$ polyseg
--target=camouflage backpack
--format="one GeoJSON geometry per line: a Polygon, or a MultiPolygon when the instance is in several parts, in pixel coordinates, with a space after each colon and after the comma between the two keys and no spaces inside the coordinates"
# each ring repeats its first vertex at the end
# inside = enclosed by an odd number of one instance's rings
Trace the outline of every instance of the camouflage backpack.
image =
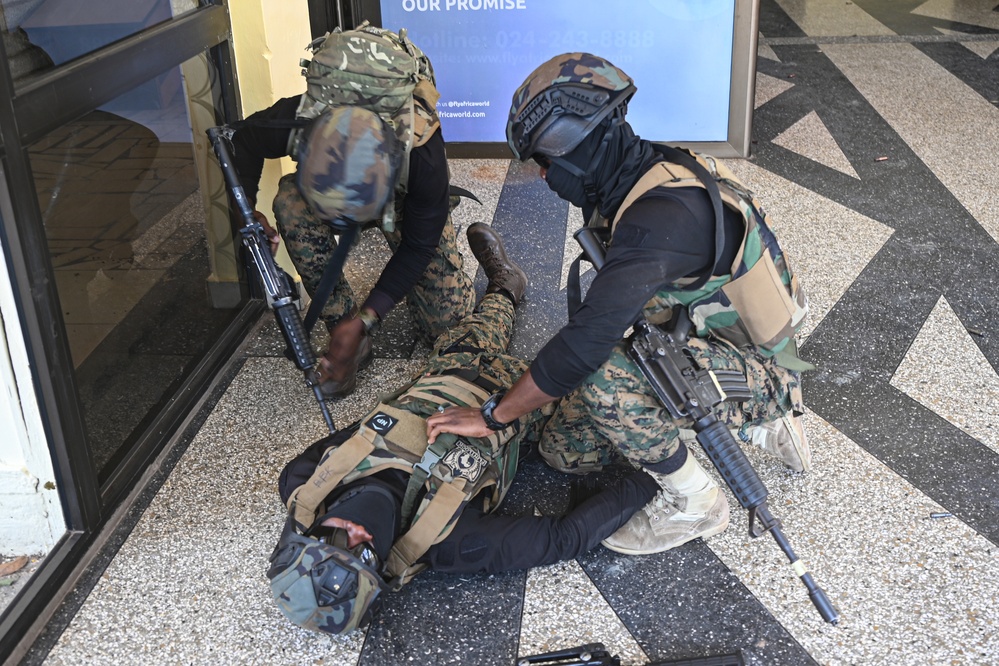
{"type": "MultiPolygon", "coordinates": [[[[436,105],[440,96],[435,86],[434,72],[429,58],[409,40],[405,28],[396,33],[372,26],[366,20],[356,28],[346,31],[336,30],[312,42],[307,48],[313,52],[313,59],[301,59],[302,73],[308,82],[297,112],[298,119],[313,120],[330,107],[351,106],[365,108],[378,114],[395,130],[402,152],[395,191],[398,196],[404,194],[408,184],[409,155],[411,150],[426,143],[440,126],[436,105]]],[[[394,230],[394,206],[386,205],[381,225],[388,231],[394,230]]],[[[296,156],[303,131],[294,131],[290,139],[289,154],[296,156]]]]}

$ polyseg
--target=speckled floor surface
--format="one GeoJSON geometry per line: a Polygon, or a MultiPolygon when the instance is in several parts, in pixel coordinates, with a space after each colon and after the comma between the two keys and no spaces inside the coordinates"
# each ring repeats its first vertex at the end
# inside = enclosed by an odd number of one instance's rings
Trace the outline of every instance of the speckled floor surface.
{"type": "MultiPolygon", "coordinates": [[[[50,649],[35,650],[28,661],[49,664],[513,664],[516,657],[599,640],[626,665],[744,650],[749,665],[999,665],[999,375],[999,247],[999,169],[999,16],[994,0],[903,2],[896,0],[763,0],[752,159],[729,162],[769,209],[812,301],[802,354],[819,368],[806,377],[805,397],[814,471],[798,476],[751,452],[789,539],[843,614],[838,626],[823,624],[771,538],[749,539],[743,512],[732,498],[733,524],[721,535],[656,556],[625,557],[600,548],[574,562],[497,577],[424,575],[391,598],[371,629],[338,640],[290,626],[271,601],[264,571],[284,515],[274,484],[284,463],[325,431],[317,409],[294,367],[282,357],[275,327],[265,321],[235,360],[200,427],[147,506],[50,649]]],[[[532,279],[511,349],[530,358],[565,319],[565,265],[577,251],[566,239],[577,220],[530,169],[508,161],[455,160],[453,181],[478,193],[484,206],[464,204],[455,218],[463,228],[477,219],[493,223],[532,279]]],[[[338,425],[359,417],[378,392],[391,388],[417,367],[426,349],[412,343],[406,314],[398,309],[386,324],[358,393],[334,407],[338,425]]],[[[567,501],[567,480],[533,463],[525,468],[509,499],[507,510],[559,512],[567,501]]],[[[382,251],[375,238],[365,239],[364,256],[382,251]]],[[[368,278],[357,264],[350,269],[359,281],[368,278]]]]}

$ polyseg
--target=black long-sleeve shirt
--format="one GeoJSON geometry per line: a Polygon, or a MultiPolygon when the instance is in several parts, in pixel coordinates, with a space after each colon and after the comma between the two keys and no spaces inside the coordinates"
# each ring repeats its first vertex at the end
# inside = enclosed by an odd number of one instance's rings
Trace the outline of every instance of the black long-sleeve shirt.
{"type": "Polygon", "coordinates": [[[664,286],[686,276],[700,276],[713,266],[716,272],[727,273],[741,243],[745,225],[738,213],[725,208],[725,249],[715,267],[715,218],[710,199],[705,190],[697,187],[673,188],[659,187],[645,194],[626,210],[615,229],[611,244],[607,251],[604,266],[594,278],[578,311],[571,316],[569,322],[540,350],[531,367],[532,377],[539,388],[550,396],[566,395],[602,364],[628,327],[632,325],[649,299],[664,286]]]}
{"type": "MultiPolygon", "coordinates": [[[[399,226],[401,241],[363,305],[373,308],[382,319],[393,306],[403,299],[420,279],[436,252],[449,211],[449,181],[444,141],[440,129],[425,144],[411,151],[407,192],[402,203],[402,222],[399,226]]],[[[248,198],[255,202],[265,159],[272,159],[287,156],[291,128],[263,124],[254,126],[251,121],[289,121],[294,119],[300,100],[299,96],[280,100],[270,107],[247,117],[248,123],[233,135],[233,162],[248,198]]]]}

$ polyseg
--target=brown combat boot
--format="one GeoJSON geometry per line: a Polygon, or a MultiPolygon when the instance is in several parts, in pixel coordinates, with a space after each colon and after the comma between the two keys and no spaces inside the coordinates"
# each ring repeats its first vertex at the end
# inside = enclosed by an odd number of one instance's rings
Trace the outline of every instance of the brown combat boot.
{"type": "Polygon", "coordinates": [[[477,222],[469,226],[466,233],[471,251],[483,270],[488,280],[486,293],[501,293],[509,297],[515,306],[521,302],[528,283],[528,278],[524,271],[508,257],[499,234],[487,224],[477,222]]]}
{"type": "Polygon", "coordinates": [[[355,390],[357,383],[357,373],[369,365],[373,357],[373,350],[371,338],[365,335],[362,339],[357,352],[349,367],[346,375],[342,381],[337,381],[331,378],[332,364],[325,356],[319,358],[319,367],[320,389],[324,397],[328,399],[340,399],[346,397],[355,390]]]}

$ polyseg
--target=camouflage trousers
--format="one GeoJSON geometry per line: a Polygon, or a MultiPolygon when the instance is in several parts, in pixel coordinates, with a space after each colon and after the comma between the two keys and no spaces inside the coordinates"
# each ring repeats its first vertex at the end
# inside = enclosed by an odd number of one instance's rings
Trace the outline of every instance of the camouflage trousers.
{"type": "MultiPolygon", "coordinates": [[[[529,367],[528,363],[506,352],[512,335],[515,321],[514,307],[509,298],[500,294],[486,294],[473,313],[463,319],[457,326],[438,337],[434,344],[434,348],[424,368],[424,375],[436,375],[446,371],[460,369],[477,369],[480,375],[505,388],[511,387],[529,367]]],[[[517,436],[522,446],[538,444],[544,425],[553,413],[554,405],[548,405],[521,417],[521,429],[517,436]]]]}
{"type": "MultiPolygon", "coordinates": [[[[474,281],[463,271],[463,260],[456,243],[456,233],[449,215],[437,251],[421,278],[407,296],[407,302],[417,334],[428,344],[472,312],[475,302],[474,281]]],[[[329,260],[337,245],[336,236],[330,226],[316,217],[302,197],[297,187],[294,173],[281,178],[273,204],[274,216],[290,257],[309,294],[314,294],[329,260]]],[[[343,317],[355,313],[358,306],[353,289],[342,274],[319,316],[330,328],[343,317]]],[[[401,236],[398,229],[384,234],[392,252],[399,248],[401,236]]],[[[396,225],[404,224],[403,219],[396,219],[396,225]]],[[[457,202],[455,196],[452,200],[452,211],[457,202]]]]}
{"type": "MultiPolygon", "coordinates": [[[[596,471],[621,456],[635,463],[653,464],[664,460],[677,451],[681,443],[681,429],[691,431],[694,423],[688,417],[676,421],[658,400],[646,378],[627,355],[626,344],[624,340],[616,346],[607,360],[579,386],[560,401],[555,414],[547,424],[539,448],[541,454],[553,468],[574,473],[596,471]]],[[[694,338],[688,342],[694,357],[702,368],[738,370],[747,376],[752,398],[742,403],[727,401],[716,406],[713,413],[731,429],[739,431],[736,438],[749,443],[748,428],[779,418],[791,412],[800,414],[803,410],[799,373],[781,367],[753,350],[737,349],[726,344],[694,338]]]]}

